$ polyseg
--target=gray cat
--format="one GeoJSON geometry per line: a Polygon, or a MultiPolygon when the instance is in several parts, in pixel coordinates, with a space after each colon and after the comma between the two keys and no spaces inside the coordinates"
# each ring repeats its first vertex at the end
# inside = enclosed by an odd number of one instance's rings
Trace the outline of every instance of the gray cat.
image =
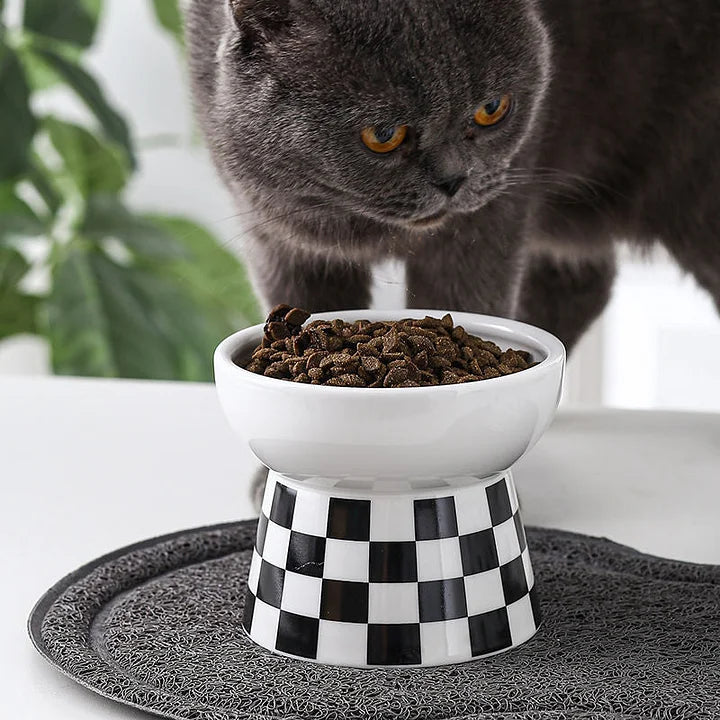
{"type": "Polygon", "coordinates": [[[369,264],[389,255],[407,260],[408,306],[513,315],[556,333],[570,348],[607,303],[615,271],[613,241],[621,237],[647,247],[657,239],[720,302],[720,5],[715,0],[354,0],[193,0],[188,13],[188,42],[197,110],[221,175],[252,222],[246,258],[267,303],[285,302],[315,311],[369,306],[369,264]]]}

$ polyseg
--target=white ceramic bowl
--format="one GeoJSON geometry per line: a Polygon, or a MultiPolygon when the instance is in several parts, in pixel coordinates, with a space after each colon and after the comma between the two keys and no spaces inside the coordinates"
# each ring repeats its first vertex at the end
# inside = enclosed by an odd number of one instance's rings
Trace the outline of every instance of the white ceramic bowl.
{"type": "MultiPolygon", "coordinates": [[[[241,368],[236,362],[246,360],[263,337],[262,324],[238,332],[221,343],[215,353],[215,374],[220,400],[233,429],[245,439],[258,459],[272,470],[291,477],[351,478],[374,480],[491,477],[508,469],[536,443],[552,420],[560,398],[565,364],[565,348],[557,338],[538,328],[511,320],[451,311],[455,323],[470,333],[495,342],[503,349],[510,347],[530,352],[539,365],[510,376],[456,385],[409,388],[348,388],[308,385],[264,377],[241,368]]],[[[316,314],[310,320],[339,318],[351,322],[362,318],[372,321],[444,316],[445,310],[362,310],[316,314]]]]}

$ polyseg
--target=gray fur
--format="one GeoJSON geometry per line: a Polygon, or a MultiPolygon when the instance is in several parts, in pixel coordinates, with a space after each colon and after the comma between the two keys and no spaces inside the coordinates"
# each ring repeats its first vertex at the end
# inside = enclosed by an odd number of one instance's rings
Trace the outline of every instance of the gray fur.
{"type": "Polygon", "coordinates": [[[407,259],[408,305],[515,315],[548,328],[572,346],[607,301],[614,274],[613,242],[622,238],[646,246],[659,239],[720,305],[719,133],[720,5],[713,0],[403,0],[193,0],[188,11],[188,41],[197,111],[219,170],[249,220],[248,263],[267,303],[289,302],[315,311],[368,306],[371,262],[391,255],[407,259]],[[411,139],[388,156],[372,154],[359,140],[363,126],[409,124],[411,139]],[[505,93],[513,94],[514,112],[496,128],[480,129],[471,122],[476,107],[505,93]],[[440,187],[444,179],[468,175],[456,195],[449,197],[440,187]],[[421,227],[412,223],[445,207],[452,213],[443,220],[421,227]]]}

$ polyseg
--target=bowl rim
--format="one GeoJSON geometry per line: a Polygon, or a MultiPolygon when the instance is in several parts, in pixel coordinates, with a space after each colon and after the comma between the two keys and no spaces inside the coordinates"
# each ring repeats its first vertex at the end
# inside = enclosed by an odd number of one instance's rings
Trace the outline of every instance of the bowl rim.
{"type": "MultiPolygon", "coordinates": [[[[366,309],[325,312],[312,314],[308,321],[340,319],[347,320],[367,319],[373,321],[385,319],[394,320],[451,314],[456,325],[466,326],[467,318],[474,324],[496,329],[506,334],[517,335],[520,343],[527,338],[542,347],[546,357],[533,367],[514,374],[473,382],[444,385],[395,388],[364,388],[306,384],[268,377],[251,372],[234,362],[233,358],[241,346],[252,337],[263,333],[264,322],[236,332],[226,338],[217,346],[214,355],[215,379],[217,384],[218,367],[222,365],[243,382],[271,389],[285,388],[286,392],[305,393],[309,392],[316,396],[321,393],[329,393],[337,397],[341,391],[366,397],[379,394],[383,397],[393,397],[432,392],[433,394],[467,392],[499,391],[501,386],[508,387],[512,384],[538,381],[556,364],[564,366],[566,359],[566,348],[557,337],[542,329],[529,324],[507,318],[459,311],[430,309],[373,310],[366,309]]],[[[474,334],[481,331],[467,330],[474,334]]]]}

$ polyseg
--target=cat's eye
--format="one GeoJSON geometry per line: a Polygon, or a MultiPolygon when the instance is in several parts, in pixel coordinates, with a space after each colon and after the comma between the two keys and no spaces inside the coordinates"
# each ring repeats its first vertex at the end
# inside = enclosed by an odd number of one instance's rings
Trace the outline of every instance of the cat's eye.
{"type": "Polygon", "coordinates": [[[361,137],[364,144],[372,151],[378,153],[387,153],[392,151],[399,147],[404,141],[407,135],[408,126],[404,125],[393,126],[380,128],[372,127],[367,127],[362,130],[361,137]]]}
{"type": "Polygon", "coordinates": [[[506,117],[511,107],[511,99],[510,95],[505,95],[482,105],[475,113],[474,118],[475,123],[483,127],[489,127],[497,124],[506,117]]]}

